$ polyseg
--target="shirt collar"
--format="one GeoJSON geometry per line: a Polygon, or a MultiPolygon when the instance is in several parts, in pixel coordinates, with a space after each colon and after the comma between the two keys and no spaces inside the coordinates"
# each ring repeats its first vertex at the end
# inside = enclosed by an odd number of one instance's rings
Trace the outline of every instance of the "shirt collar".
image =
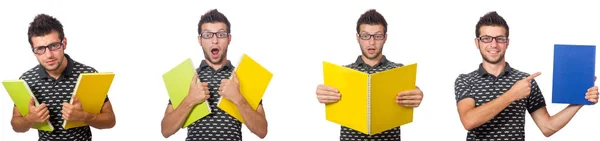
{"type": "MultiPolygon", "coordinates": [[[[220,69],[215,71],[219,71],[229,69],[233,69],[234,67],[231,63],[230,59],[229,61],[228,59],[227,62],[222,66],[224,67],[218,68],[220,69]]],[[[210,67],[206,60],[202,60],[202,61],[199,67],[200,70],[203,70],[208,67],[209,69],[210,67]]]]}
{"type": "MultiPolygon", "coordinates": [[[[478,72],[480,76],[484,76],[487,75],[494,76],[490,74],[483,68],[482,62],[479,66],[478,72]]],[[[506,65],[503,71],[504,72],[502,72],[497,76],[499,77],[509,73],[512,69],[509,64],[510,63],[506,63],[506,65]]]]}
{"type": "MultiPolygon", "coordinates": [[[[74,63],[74,62],[68,54],[64,54],[67,60],[67,65],[66,67],[61,74],[61,77],[71,75],[73,73],[74,63]]],[[[39,73],[40,78],[48,78],[50,77],[45,68],[44,68],[41,64],[37,66],[38,68],[38,75],[39,73]]]]}
{"type": "MultiPolygon", "coordinates": [[[[375,67],[380,65],[389,63],[389,61],[384,54],[383,56],[382,54],[382,57],[380,61],[372,67],[375,67]]],[[[361,56],[358,56],[357,60],[354,62],[359,65],[364,65],[368,66],[369,65],[365,63],[361,56]]]]}

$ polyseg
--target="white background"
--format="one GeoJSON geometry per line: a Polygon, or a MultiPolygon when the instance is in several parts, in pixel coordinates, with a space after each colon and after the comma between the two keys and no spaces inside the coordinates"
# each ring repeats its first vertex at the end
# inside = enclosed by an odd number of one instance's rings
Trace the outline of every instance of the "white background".
{"type": "MultiPolygon", "coordinates": [[[[321,61],[326,60],[342,65],[352,63],[360,53],[355,34],[356,21],[362,13],[374,7],[384,15],[389,24],[388,37],[384,52],[391,61],[407,64],[419,62],[417,85],[425,92],[425,98],[421,106],[415,110],[414,122],[402,127],[402,140],[465,140],[466,132],[461,124],[456,110],[453,85],[458,74],[474,71],[481,62],[481,57],[474,44],[475,26],[480,16],[495,9],[507,20],[510,27],[510,43],[506,58],[513,68],[530,73],[541,71],[542,75],[536,78],[546,99],[550,113],[555,114],[567,105],[551,103],[552,66],[553,44],[578,44],[597,45],[599,40],[598,15],[600,11],[595,4],[571,1],[567,3],[507,1],[424,1],[414,2],[384,1],[328,2],[303,0],[299,2],[232,1],[196,1],[192,2],[154,1],[112,1],[92,2],[70,1],[0,1],[0,79],[16,79],[24,72],[37,64],[26,37],[28,25],[37,13],[46,13],[59,19],[63,24],[68,43],[66,51],[75,60],[94,67],[100,71],[109,71],[117,74],[109,94],[118,121],[114,128],[105,130],[92,130],[95,141],[120,140],[184,140],[186,133],[184,128],[168,139],[163,139],[159,126],[169,99],[160,75],[190,56],[196,66],[204,58],[197,40],[197,24],[201,15],[211,9],[216,8],[227,16],[232,24],[232,41],[229,47],[229,57],[236,65],[241,53],[247,53],[275,74],[264,98],[264,105],[269,125],[269,132],[264,140],[272,141],[295,140],[338,140],[340,126],[325,120],[324,106],[318,103],[315,97],[315,87],[322,82],[321,61]]],[[[528,115],[526,123],[526,139],[534,141],[543,140],[563,141],[568,140],[595,140],[600,112],[598,106],[584,106],[568,125],[551,137],[546,139],[528,115]]],[[[13,103],[3,89],[0,93],[0,135],[2,141],[25,140],[37,140],[37,133],[34,129],[24,133],[15,133],[10,126],[13,103]]],[[[244,140],[260,140],[244,127],[243,134],[244,140]]]]}

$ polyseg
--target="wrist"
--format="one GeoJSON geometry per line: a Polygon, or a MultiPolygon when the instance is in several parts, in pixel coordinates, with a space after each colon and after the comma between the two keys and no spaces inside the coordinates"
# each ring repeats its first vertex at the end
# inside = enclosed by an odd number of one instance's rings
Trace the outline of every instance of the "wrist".
{"type": "Polygon", "coordinates": [[[93,114],[83,111],[84,115],[84,121],[82,122],[86,122],[86,123],[91,121],[95,119],[97,115],[95,114],[93,114]]]}
{"type": "Polygon", "coordinates": [[[509,90],[505,92],[505,94],[508,98],[510,101],[511,102],[519,100],[519,97],[516,96],[512,89],[509,89],[509,90]]]}

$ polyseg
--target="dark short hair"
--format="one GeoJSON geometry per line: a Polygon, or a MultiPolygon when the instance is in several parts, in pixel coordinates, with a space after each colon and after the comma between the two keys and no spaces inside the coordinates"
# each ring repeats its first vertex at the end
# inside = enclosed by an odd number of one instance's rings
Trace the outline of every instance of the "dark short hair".
{"type": "Polygon", "coordinates": [[[358,34],[360,31],[360,25],[364,24],[373,25],[382,25],[384,28],[384,33],[387,33],[387,23],[384,17],[378,12],[374,9],[370,9],[361,15],[357,22],[357,24],[356,29],[358,34]]]}
{"type": "Polygon", "coordinates": [[[503,17],[499,15],[498,14],[496,11],[492,11],[485,14],[485,15],[481,17],[476,25],[476,37],[479,37],[480,35],[480,28],[483,26],[500,26],[505,28],[506,32],[506,37],[510,36],[509,35],[509,27],[503,17]]]}
{"type": "Polygon", "coordinates": [[[224,23],[227,27],[226,26],[227,33],[230,33],[231,31],[231,27],[230,23],[225,15],[221,13],[216,9],[213,9],[202,15],[198,24],[198,34],[201,34],[203,30],[202,29],[202,24],[207,23],[215,23],[220,22],[224,23]]]}
{"type": "Polygon", "coordinates": [[[54,31],[58,32],[59,36],[59,39],[62,41],[64,39],[64,35],[63,26],[57,19],[51,16],[44,14],[38,14],[30,24],[29,28],[28,29],[28,40],[31,46],[32,42],[31,38],[37,36],[42,36],[47,35],[54,31]]]}

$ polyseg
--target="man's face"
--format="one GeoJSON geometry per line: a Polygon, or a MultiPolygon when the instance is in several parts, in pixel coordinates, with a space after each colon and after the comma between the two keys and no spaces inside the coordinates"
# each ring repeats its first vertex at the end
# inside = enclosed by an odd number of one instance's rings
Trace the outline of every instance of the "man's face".
{"type": "Polygon", "coordinates": [[[218,64],[223,62],[227,52],[228,45],[231,40],[231,35],[227,34],[227,25],[221,22],[214,23],[205,23],[201,25],[202,34],[197,37],[202,47],[203,52],[206,60],[213,64],[218,64]]]}
{"type": "Polygon", "coordinates": [[[480,37],[476,38],[475,41],[476,45],[480,51],[481,55],[485,62],[493,64],[496,64],[504,61],[505,52],[509,43],[509,41],[506,35],[506,28],[499,26],[480,26],[480,37]]]}
{"type": "Polygon", "coordinates": [[[382,49],[384,44],[387,39],[387,35],[384,33],[384,29],[383,25],[378,25],[363,24],[359,26],[360,30],[360,31],[357,35],[357,39],[359,43],[361,50],[362,54],[368,59],[374,59],[382,55],[382,49]]]}
{"type": "Polygon", "coordinates": [[[32,49],[39,63],[48,71],[54,71],[58,69],[62,64],[65,57],[64,54],[64,49],[66,49],[66,38],[61,42],[58,32],[53,31],[49,34],[41,36],[37,36],[31,37],[32,45],[32,49]]]}

